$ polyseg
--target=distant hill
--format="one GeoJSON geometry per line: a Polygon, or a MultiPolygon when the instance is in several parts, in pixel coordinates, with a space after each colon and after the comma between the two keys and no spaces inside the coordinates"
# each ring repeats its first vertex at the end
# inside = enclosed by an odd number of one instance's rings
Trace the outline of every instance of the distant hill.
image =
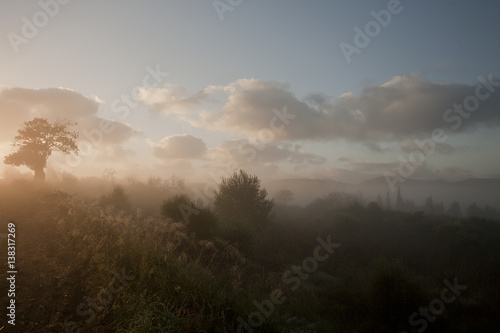
{"type": "Polygon", "coordinates": [[[299,178],[295,179],[286,179],[270,181],[263,184],[271,195],[274,196],[279,190],[291,190],[294,194],[294,199],[292,203],[302,205],[306,204],[315,198],[320,197],[332,192],[352,192],[353,190],[352,185],[340,182],[330,179],[316,179],[299,178]]]}
{"type": "MultiPolygon", "coordinates": [[[[417,180],[413,179],[400,183],[400,187],[403,198],[414,200],[417,205],[422,204],[428,196],[431,196],[436,203],[441,201],[447,206],[452,202],[456,200],[460,202],[463,208],[475,201],[479,206],[488,205],[500,208],[500,178],[492,178],[488,179],[480,178],[471,178],[466,180],[451,182],[440,179],[432,180],[417,180]]],[[[390,190],[386,180],[383,176],[356,184],[350,184],[344,183],[330,179],[311,179],[303,178],[278,180],[266,182],[264,185],[268,190],[271,195],[273,195],[280,190],[286,189],[292,191],[295,199],[292,203],[301,204],[306,204],[315,198],[323,196],[331,192],[342,191],[353,193],[362,193],[364,198],[368,201],[375,200],[379,193],[385,201],[386,193],[390,190]]],[[[390,193],[394,201],[398,192],[390,193]]]]}

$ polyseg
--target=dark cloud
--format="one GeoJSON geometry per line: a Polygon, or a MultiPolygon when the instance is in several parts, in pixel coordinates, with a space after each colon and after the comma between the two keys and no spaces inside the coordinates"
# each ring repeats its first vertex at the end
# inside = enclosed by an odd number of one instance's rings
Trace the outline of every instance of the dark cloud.
{"type": "Polygon", "coordinates": [[[391,150],[392,149],[385,148],[381,148],[383,147],[379,144],[375,142],[371,141],[365,141],[367,142],[362,142],[362,145],[366,148],[373,152],[380,153],[384,153],[391,150]]]}

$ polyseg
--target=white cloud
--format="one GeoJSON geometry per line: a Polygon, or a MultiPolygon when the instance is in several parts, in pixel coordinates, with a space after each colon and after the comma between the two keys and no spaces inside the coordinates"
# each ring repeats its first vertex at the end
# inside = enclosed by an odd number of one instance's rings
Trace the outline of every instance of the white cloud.
{"type": "Polygon", "coordinates": [[[2,119],[14,126],[2,126],[9,132],[0,138],[0,140],[6,139],[11,140],[17,131],[23,124],[23,122],[31,120],[36,117],[43,117],[51,121],[66,119],[77,122],[79,124],[74,128],[81,133],[80,140],[91,140],[90,136],[98,138],[96,131],[101,131],[102,137],[98,144],[117,144],[128,141],[135,133],[129,125],[116,121],[109,121],[97,116],[99,106],[98,99],[94,98],[90,99],[70,89],[56,88],[40,89],[8,88],[0,91],[0,114],[2,119]],[[102,132],[101,127],[104,122],[114,130],[102,132]],[[3,137],[8,135],[8,138],[3,137]]]}
{"type": "MultiPolygon", "coordinates": [[[[454,122],[443,118],[445,112],[456,104],[462,104],[465,98],[476,94],[476,85],[434,83],[423,80],[415,73],[395,77],[381,85],[368,88],[358,95],[346,92],[331,103],[325,95],[315,94],[299,99],[290,91],[290,87],[285,83],[250,79],[241,79],[224,86],[210,86],[201,92],[190,94],[184,89],[180,89],[182,98],[172,100],[172,92],[160,89],[151,91],[149,97],[145,96],[144,103],[155,111],[168,113],[177,108],[182,108],[180,119],[188,122],[192,125],[223,131],[231,131],[255,136],[262,130],[270,127],[270,122],[274,116],[273,109],[281,110],[286,107],[287,112],[296,117],[274,135],[274,140],[330,140],[343,139],[360,142],[401,140],[409,137],[427,134],[437,127],[450,127],[454,122]],[[222,107],[213,110],[201,103],[210,99],[211,95],[220,92],[227,93],[227,100],[222,107]],[[170,102],[157,102],[163,98],[170,102]],[[200,107],[193,109],[194,103],[200,107]]],[[[462,121],[459,131],[470,130],[477,126],[500,126],[500,115],[497,111],[500,104],[500,93],[494,93],[480,103],[480,108],[462,121]]],[[[483,87],[483,93],[488,91],[483,87]]],[[[376,150],[376,146],[370,145],[376,150]]]]}
{"type": "Polygon", "coordinates": [[[175,135],[166,137],[157,143],[152,143],[154,156],[160,159],[204,159],[207,151],[207,147],[203,140],[187,134],[175,135]]]}
{"type": "Polygon", "coordinates": [[[209,149],[209,155],[212,161],[219,161],[223,163],[230,161],[235,161],[242,166],[247,166],[253,164],[286,163],[294,165],[316,165],[325,164],[327,160],[323,157],[312,153],[307,152],[299,145],[287,144],[280,144],[274,143],[263,145],[256,145],[245,139],[238,139],[234,140],[226,141],[215,147],[209,149]]]}

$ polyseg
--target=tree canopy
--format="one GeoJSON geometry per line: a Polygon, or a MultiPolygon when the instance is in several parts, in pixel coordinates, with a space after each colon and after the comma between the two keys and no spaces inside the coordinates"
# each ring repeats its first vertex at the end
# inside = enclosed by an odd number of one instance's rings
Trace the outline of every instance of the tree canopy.
{"type": "Polygon", "coordinates": [[[267,200],[267,189],[261,188],[259,178],[254,175],[250,175],[241,169],[239,173],[234,172],[232,176],[222,179],[218,189],[215,194],[215,200],[214,205],[218,213],[225,219],[244,219],[256,226],[264,226],[269,220],[271,211],[274,205],[274,200],[267,200]]]}
{"type": "Polygon", "coordinates": [[[44,180],[45,176],[44,168],[46,167],[48,157],[52,154],[52,151],[58,151],[68,155],[72,152],[78,155],[79,150],[75,140],[78,138],[78,133],[69,131],[68,128],[78,123],[66,120],[53,123],[49,123],[46,118],[36,118],[24,123],[24,127],[19,130],[13,141],[13,146],[17,148],[18,150],[4,158],[4,163],[16,166],[24,165],[35,172],[35,179],[44,180]]]}

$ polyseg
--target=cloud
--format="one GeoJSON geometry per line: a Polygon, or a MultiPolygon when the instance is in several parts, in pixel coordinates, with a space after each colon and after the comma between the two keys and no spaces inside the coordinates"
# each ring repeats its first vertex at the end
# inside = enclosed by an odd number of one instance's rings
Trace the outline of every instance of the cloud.
{"type": "MultiPolygon", "coordinates": [[[[429,135],[432,130],[438,127],[449,128],[457,123],[448,114],[447,120],[443,118],[446,111],[453,108],[454,104],[461,104],[469,96],[474,96],[476,92],[476,85],[438,83],[423,80],[415,73],[395,77],[384,84],[367,88],[357,95],[347,92],[331,102],[325,95],[313,94],[299,100],[290,90],[290,86],[285,83],[252,79],[240,79],[226,86],[208,87],[201,92],[190,94],[182,89],[181,98],[173,99],[171,89],[165,92],[161,89],[153,90],[144,95],[144,103],[157,112],[169,113],[171,109],[182,108],[182,119],[193,125],[223,131],[230,131],[256,136],[263,130],[271,128],[271,123],[276,116],[275,110],[285,110],[294,117],[280,123],[280,117],[273,124],[281,129],[274,131],[273,140],[316,140],[320,141],[342,139],[358,142],[402,140],[411,136],[429,135]],[[227,99],[222,107],[214,109],[192,110],[192,104],[201,105],[213,95],[221,93],[227,94],[227,99]],[[168,103],[160,103],[163,97],[168,103]]],[[[479,108],[461,121],[458,131],[471,130],[476,126],[500,126],[500,115],[497,111],[500,106],[500,93],[495,93],[480,102],[479,108]]],[[[381,148],[373,144],[364,144],[374,151],[381,148]]],[[[483,86],[481,93],[485,94],[489,91],[483,86]]],[[[493,87],[497,87],[497,81],[493,79],[493,87]]]]}
{"type": "Polygon", "coordinates": [[[439,168],[435,167],[428,163],[424,162],[423,164],[415,168],[415,170],[411,177],[413,179],[443,179],[449,181],[454,181],[461,180],[474,177],[474,176],[471,170],[469,170],[454,166],[439,168]]]}
{"type": "Polygon", "coordinates": [[[375,142],[371,141],[366,141],[361,144],[366,148],[373,152],[378,153],[384,153],[388,151],[391,151],[391,149],[387,148],[381,148],[383,147],[379,144],[375,142]]]}
{"type": "Polygon", "coordinates": [[[347,168],[353,171],[356,171],[377,174],[382,174],[388,170],[396,168],[399,164],[396,162],[364,162],[366,161],[361,162],[357,161],[357,162],[352,161],[345,164],[347,168]]]}
{"type": "Polygon", "coordinates": [[[132,157],[136,155],[134,151],[130,149],[125,148],[120,145],[108,145],[99,151],[96,158],[99,162],[114,162],[127,159],[127,158],[132,157]]]}
{"type": "MultiPolygon", "coordinates": [[[[35,89],[18,88],[14,87],[0,90],[0,119],[2,119],[2,130],[0,134],[0,155],[6,155],[14,151],[10,145],[18,130],[22,127],[24,123],[38,117],[47,118],[51,123],[60,120],[68,120],[77,122],[78,124],[70,129],[79,133],[79,137],[76,141],[80,151],[78,156],[57,154],[52,155],[48,162],[48,170],[55,170],[59,172],[83,172],[87,173],[98,170],[106,163],[120,163],[120,167],[126,164],[122,163],[134,155],[132,151],[123,147],[133,136],[141,136],[127,124],[117,121],[107,120],[97,115],[101,101],[97,97],[89,98],[73,90],[61,88],[35,89]]],[[[2,157],[0,164],[4,164],[2,157]]]]}
{"type": "Polygon", "coordinates": [[[304,151],[300,145],[295,145],[287,143],[281,144],[274,143],[263,145],[257,145],[245,139],[237,139],[224,142],[217,146],[210,149],[209,154],[212,160],[225,162],[230,161],[236,161],[239,165],[244,166],[252,164],[263,164],[278,163],[282,162],[294,165],[319,165],[324,164],[328,161],[324,157],[304,151]]]}
{"type": "Polygon", "coordinates": [[[8,88],[1,91],[0,95],[0,99],[14,103],[20,106],[21,108],[30,112],[32,116],[52,118],[61,118],[63,117],[68,119],[77,120],[97,112],[99,104],[96,100],[92,100],[70,89],[60,88],[37,89],[17,88],[8,88]]]}
{"type": "Polygon", "coordinates": [[[158,143],[152,143],[154,156],[160,159],[203,159],[207,151],[207,147],[203,140],[187,134],[176,135],[165,137],[158,143]]]}
{"type": "MultiPolygon", "coordinates": [[[[202,91],[191,95],[186,89],[181,86],[167,83],[162,88],[154,89],[149,89],[142,88],[139,95],[143,102],[153,111],[158,113],[169,114],[171,113],[176,114],[180,114],[192,111],[194,106],[199,105],[201,101],[207,97],[206,93],[202,91]]],[[[214,91],[214,88],[209,90],[214,91]]]]}
{"type": "Polygon", "coordinates": [[[66,119],[75,121],[79,124],[74,128],[80,133],[80,141],[85,140],[90,141],[94,139],[100,144],[119,144],[127,141],[136,134],[129,125],[117,121],[107,120],[98,116],[99,98],[90,99],[73,90],[61,88],[36,89],[16,88],[8,88],[0,92],[0,116],[5,121],[2,126],[6,131],[0,136],[0,140],[11,140],[23,123],[37,117],[43,117],[51,121],[66,119]],[[101,131],[103,123],[108,128],[112,128],[112,131],[101,131]]]}
{"type": "Polygon", "coordinates": [[[0,131],[0,141],[10,141],[17,133],[17,129],[21,127],[24,121],[30,118],[30,110],[17,101],[12,99],[6,98],[5,97],[2,90],[0,93],[0,116],[2,120],[2,131],[0,131]]]}
{"type": "MultiPolygon", "coordinates": [[[[464,146],[456,147],[452,145],[445,143],[436,143],[435,141],[434,151],[440,154],[445,155],[449,155],[454,153],[458,151],[464,151],[469,149],[468,147],[464,146]]],[[[400,148],[402,152],[406,153],[410,153],[414,151],[416,151],[423,150],[414,142],[415,141],[405,140],[400,143],[400,148]]]]}
{"type": "Polygon", "coordinates": [[[441,170],[441,174],[444,179],[451,180],[461,180],[469,178],[473,178],[473,174],[471,170],[465,169],[458,167],[452,166],[450,167],[446,167],[441,170]]]}

